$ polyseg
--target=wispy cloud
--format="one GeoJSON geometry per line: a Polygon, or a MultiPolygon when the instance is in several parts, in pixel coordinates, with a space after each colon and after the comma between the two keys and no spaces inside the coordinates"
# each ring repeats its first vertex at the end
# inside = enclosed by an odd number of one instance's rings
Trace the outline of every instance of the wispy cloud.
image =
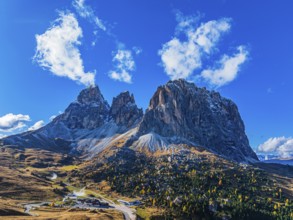
{"type": "Polygon", "coordinates": [[[133,47],[132,49],[136,55],[138,55],[142,53],[142,48],[138,47],[133,47]]]}
{"type": "Polygon", "coordinates": [[[57,116],[58,115],[53,115],[48,119],[51,121],[53,121],[57,116]]]}
{"type": "Polygon", "coordinates": [[[60,12],[59,17],[53,24],[45,33],[40,35],[36,35],[37,44],[36,53],[33,59],[42,67],[50,71],[55,75],[63,77],[67,77],[72,80],[79,82],[87,86],[95,84],[95,74],[92,72],[85,72],[84,69],[83,63],[78,47],[81,44],[80,39],[82,36],[82,30],[79,26],[78,22],[73,14],[68,12],[60,12]]]}
{"type": "Polygon", "coordinates": [[[113,61],[115,65],[115,70],[110,71],[109,73],[109,77],[115,80],[121,81],[122,82],[131,83],[132,81],[132,73],[135,69],[135,63],[133,57],[132,52],[133,51],[120,49],[115,53],[114,54],[113,61]]]}
{"type": "Polygon", "coordinates": [[[19,114],[15,115],[15,114],[10,113],[5,115],[1,117],[0,118],[0,131],[5,132],[12,132],[25,127],[27,125],[24,123],[30,121],[30,116],[28,115],[19,114]]]}
{"type": "MultiPolygon", "coordinates": [[[[135,68],[135,61],[133,55],[138,55],[142,52],[142,48],[138,47],[132,47],[132,50],[126,48],[125,44],[118,39],[117,35],[112,33],[111,28],[107,28],[104,21],[98,17],[93,9],[90,5],[86,5],[84,0],[73,0],[73,5],[78,14],[89,22],[94,25],[94,29],[93,33],[97,36],[98,30],[104,31],[107,36],[113,39],[116,46],[117,51],[114,53],[112,61],[114,65],[114,70],[109,71],[108,76],[114,80],[115,80],[127,83],[132,83],[132,73],[135,68]]],[[[91,46],[96,46],[97,38],[91,42],[91,46]]]]}
{"type": "Polygon", "coordinates": [[[276,153],[282,158],[284,158],[293,157],[293,138],[290,137],[288,138],[284,137],[274,137],[270,138],[265,142],[262,144],[258,146],[258,152],[267,153],[276,153]]]}
{"type": "Polygon", "coordinates": [[[37,122],[32,126],[28,128],[28,131],[31,131],[36,130],[44,126],[45,122],[42,120],[41,120],[37,122]]]}
{"type": "Polygon", "coordinates": [[[7,137],[8,136],[0,133],[0,139],[7,137]]]}
{"type": "Polygon", "coordinates": [[[158,53],[161,57],[162,64],[167,75],[172,79],[184,78],[189,79],[199,77],[209,81],[211,83],[220,86],[232,81],[236,76],[239,70],[239,65],[243,63],[246,60],[247,52],[243,46],[238,47],[239,53],[235,54],[232,56],[224,55],[218,64],[219,69],[215,68],[205,70],[204,65],[204,61],[214,53],[218,51],[218,43],[225,33],[229,32],[231,28],[231,18],[222,18],[217,20],[213,20],[203,23],[205,22],[199,24],[200,17],[199,15],[189,16],[184,16],[180,13],[177,13],[176,17],[178,22],[175,33],[175,36],[169,41],[163,44],[162,48],[158,53]]]}
{"type": "Polygon", "coordinates": [[[106,27],[103,23],[103,22],[99,17],[95,15],[94,11],[90,6],[86,5],[85,4],[85,0],[74,0],[73,3],[72,3],[78,14],[82,17],[89,20],[90,22],[94,24],[100,29],[104,31],[106,31],[106,27]]]}
{"type": "Polygon", "coordinates": [[[240,68],[240,65],[244,63],[247,60],[248,52],[243,46],[239,46],[238,49],[238,53],[237,53],[232,56],[224,55],[221,60],[217,63],[217,67],[205,70],[201,73],[201,76],[212,85],[221,86],[222,86],[232,81],[236,78],[240,68]]]}

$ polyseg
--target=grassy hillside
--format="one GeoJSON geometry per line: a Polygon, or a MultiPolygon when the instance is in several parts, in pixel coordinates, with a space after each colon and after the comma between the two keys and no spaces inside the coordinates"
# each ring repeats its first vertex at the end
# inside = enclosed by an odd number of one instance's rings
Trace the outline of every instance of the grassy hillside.
{"type": "Polygon", "coordinates": [[[138,216],[142,219],[268,219],[293,219],[293,213],[293,181],[293,166],[260,163],[252,165],[238,164],[218,157],[211,153],[199,148],[189,148],[188,150],[174,151],[172,155],[165,152],[157,152],[153,155],[136,152],[128,148],[118,148],[114,151],[100,154],[92,160],[83,162],[74,158],[64,160],[64,155],[35,149],[19,150],[12,148],[1,149],[0,160],[0,216],[6,219],[38,219],[49,216],[54,219],[96,219],[123,219],[122,213],[114,210],[94,211],[54,207],[42,207],[31,211],[39,217],[28,216],[24,212],[23,204],[40,201],[46,201],[61,204],[63,196],[72,191],[85,187],[87,194],[100,198],[105,198],[118,204],[117,200],[122,199],[126,201],[141,199],[142,204],[136,207],[138,216]],[[55,181],[50,179],[53,172],[59,176],[55,181]]]}
{"type": "Polygon", "coordinates": [[[171,219],[181,217],[185,219],[190,219],[196,217],[210,219],[218,218],[233,219],[293,219],[292,188],[292,180],[293,168],[288,166],[279,166],[279,170],[283,170],[282,176],[276,173],[270,174],[265,171],[267,167],[252,165],[237,164],[220,158],[210,153],[193,149],[186,151],[175,152],[173,156],[160,154],[155,157],[148,157],[142,154],[135,152],[121,149],[114,155],[106,159],[108,161],[100,164],[101,159],[97,158],[96,163],[72,175],[72,178],[78,179],[84,183],[89,181],[98,182],[106,179],[112,190],[129,197],[140,196],[144,202],[143,210],[147,210],[151,208],[156,208],[163,211],[158,217],[162,217],[171,219]]]}

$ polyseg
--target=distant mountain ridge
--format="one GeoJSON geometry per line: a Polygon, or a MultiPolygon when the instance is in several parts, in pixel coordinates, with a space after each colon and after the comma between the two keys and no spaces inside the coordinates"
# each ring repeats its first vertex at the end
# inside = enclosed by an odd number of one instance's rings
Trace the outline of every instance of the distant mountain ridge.
{"type": "Polygon", "coordinates": [[[15,135],[2,139],[0,144],[26,148],[39,148],[62,152],[77,153],[89,159],[100,153],[114,146],[126,147],[135,150],[143,150],[152,153],[158,151],[166,151],[176,148],[181,148],[185,145],[192,146],[199,146],[231,160],[248,162],[259,160],[249,145],[244,126],[236,105],[230,100],[221,97],[219,93],[209,91],[204,88],[197,87],[192,83],[180,79],[178,80],[170,81],[165,85],[159,87],[151,99],[145,114],[135,103],[134,96],[128,92],[123,92],[113,99],[111,107],[106,101],[97,86],[82,90],[75,101],[71,103],[63,113],[55,118],[52,122],[37,130],[15,135]]]}

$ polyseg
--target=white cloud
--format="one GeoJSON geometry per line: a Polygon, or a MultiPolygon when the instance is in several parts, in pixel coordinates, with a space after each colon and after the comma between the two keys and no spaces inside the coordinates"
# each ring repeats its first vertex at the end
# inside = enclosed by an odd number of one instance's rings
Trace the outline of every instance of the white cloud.
{"type": "Polygon", "coordinates": [[[37,122],[32,126],[28,128],[28,131],[31,131],[36,130],[44,126],[45,122],[42,120],[41,120],[37,122]]]}
{"type": "Polygon", "coordinates": [[[230,27],[230,19],[225,18],[217,20],[213,20],[205,23],[203,23],[198,26],[195,25],[198,21],[199,18],[194,16],[184,17],[181,15],[177,15],[177,20],[179,20],[177,27],[176,36],[168,42],[164,44],[162,48],[158,53],[161,57],[162,63],[166,73],[171,79],[186,78],[190,77],[196,69],[202,68],[202,61],[205,55],[209,54],[216,49],[216,46],[221,36],[225,33],[229,31],[230,27]],[[179,40],[179,34],[184,33],[185,40],[179,40]]]}
{"type": "Polygon", "coordinates": [[[162,46],[164,47],[159,52],[164,67],[167,74],[172,80],[180,78],[188,78],[192,74],[195,69],[200,68],[202,64],[201,59],[201,54],[200,49],[197,45],[190,41],[186,42],[181,42],[178,38],[174,38],[162,46]]]}
{"type": "Polygon", "coordinates": [[[198,45],[199,45],[201,49],[203,49],[204,52],[209,54],[215,47],[218,42],[220,38],[224,33],[229,31],[231,27],[231,19],[225,18],[222,19],[210,21],[206,23],[202,23],[195,31],[191,29],[187,31],[188,38],[190,39],[198,45]]]}
{"type": "Polygon", "coordinates": [[[7,135],[1,134],[0,135],[0,139],[7,137],[7,135]]]}
{"type": "MultiPolygon", "coordinates": [[[[73,0],[73,5],[75,9],[80,16],[88,21],[94,25],[94,29],[93,33],[95,36],[99,33],[97,29],[103,30],[109,37],[113,39],[116,45],[117,52],[114,56],[112,62],[113,60],[115,66],[114,70],[109,71],[109,77],[115,80],[128,83],[132,83],[132,76],[131,72],[135,69],[135,64],[132,53],[135,55],[139,55],[142,51],[142,49],[138,47],[132,47],[132,51],[125,49],[126,48],[125,44],[121,42],[115,34],[111,32],[111,30],[106,28],[105,24],[99,17],[95,15],[95,12],[91,6],[85,4],[85,0],[73,0]]],[[[92,47],[96,46],[97,39],[94,39],[91,43],[92,47]]]]}
{"type": "Polygon", "coordinates": [[[109,72],[109,77],[115,80],[122,81],[122,82],[131,83],[132,81],[132,76],[131,72],[135,70],[135,63],[132,54],[133,53],[129,50],[127,50],[119,49],[115,55],[114,53],[113,61],[115,64],[115,70],[109,72]]]}
{"type": "Polygon", "coordinates": [[[238,53],[237,53],[230,57],[231,56],[224,55],[220,61],[218,63],[219,68],[215,68],[209,69],[202,71],[201,76],[207,81],[211,84],[218,86],[222,86],[234,80],[236,77],[239,71],[240,65],[244,63],[247,60],[248,52],[243,46],[239,46],[238,49],[238,53]]]}
{"type": "Polygon", "coordinates": [[[142,48],[138,47],[133,47],[132,49],[136,55],[138,55],[142,53],[142,48]]]}
{"type": "Polygon", "coordinates": [[[276,153],[282,158],[284,158],[293,157],[293,138],[290,137],[288,138],[284,137],[278,137],[270,138],[265,142],[262,144],[258,146],[258,152],[269,153],[276,153]]]}
{"type": "Polygon", "coordinates": [[[60,16],[54,23],[45,33],[40,35],[36,35],[37,44],[36,53],[33,59],[42,67],[51,71],[55,75],[63,77],[67,77],[72,80],[77,81],[85,85],[93,85],[95,82],[95,74],[91,72],[85,72],[79,49],[76,47],[82,43],[78,40],[82,37],[82,30],[79,26],[78,22],[75,17],[72,13],[64,13],[62,12],[58,15],[60,16]]]}
{"type": "Polygon", "coordinates": [[[31,121],[29,115],[27,115],[19,114],[15,115],[11,113],[10,113],[5,115],[1,117],[0,118],[0,131],[7,132],[12,132],[16,130],[20,129],[26,126],[25,122],[31,121]]]}
{"type": "Polygon", "coordinates": [[[219,41],[223,35],[231,29],[231,18],[224,18],[216,20],[212,20],[204,23],[199,23],[201,15],[191,16],[183,16],[180,12],[175,15],[178,22],[175,33],[175,37],[163,45],[161,50],[158,53],[161,57],[162,64],[166,73],[172,80],[181,78],[188,79],[204,80],[217,87],[222,86],[234,80],[237,76],[240,69],[240,65],[246,61],[248,56],[248,52],[244,46],[237,47],[238,53],[230,56],[228,55],[223,55],[220,61],[214,67],[205,69],[207,59],[220,50],[217,47],[219,41]]]}
{"type": "Polygon", "coordinates": [[[176,15],[176,19],[178,23],[176,28],[177,34],[180,34],[180,32],[184,32],[189,30],[191,29],[195,29],[198,25],[199,21],[201,17],[201,15],[199,14],[195,15],[191,15],[187,16],[182,13],[179,11],[177,11],[176,15]]]}
{"type": "Polygon", "coordinates": [[[51,121],[55,120],[53,119],[57,117],[56,115],[52,115],[49,119],[51,121]]]}
{"type": "Polygon", "coordinates": [[[93,23],[99,28],[104,31],[106,31],[106,28],[101,19],[99,19],[96,15],[95,17],[94,10],[89,6],[85,5],[85,0],[74,0],[73,3],[73,5],[76,10],[80,16],[84,18],[89,20],[89,21],[93,23]]]}

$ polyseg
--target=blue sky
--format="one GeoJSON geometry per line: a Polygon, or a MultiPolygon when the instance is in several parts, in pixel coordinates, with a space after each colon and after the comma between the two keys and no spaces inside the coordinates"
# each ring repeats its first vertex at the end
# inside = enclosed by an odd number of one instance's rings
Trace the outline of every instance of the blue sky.
{"type": "Polygon", "coordinates": [[[276,152],[283,156],[292,155],[293,107],[292,98],[293,88],[291,84],[293,80],[293,2],[289,0],[280,1],[272,0],[268,1],[200,0],[157,1],[153,0],[132,1],[56,0],[45,1],[33,0],[19,1],[18,0],[0,1],[0,57],[1,61],[0,70],[0,136],[36,128],[50,121],[50,117],[58,114],[66,108],[69,103],[75,99],[80,90],[93,83],[97,84],[110,104],[113,97],[123,91],[128,90],[134,94],[138,105],[145,109],[156,88],[170,79],[183,77],[194,82],[198,85],[217,90],[225,97],[230,98],[237,104],[246,126],[246,131],[252,147],[266,153],[276,152]],[[35,127],[29,128],[38,122],[35,127]]]}

